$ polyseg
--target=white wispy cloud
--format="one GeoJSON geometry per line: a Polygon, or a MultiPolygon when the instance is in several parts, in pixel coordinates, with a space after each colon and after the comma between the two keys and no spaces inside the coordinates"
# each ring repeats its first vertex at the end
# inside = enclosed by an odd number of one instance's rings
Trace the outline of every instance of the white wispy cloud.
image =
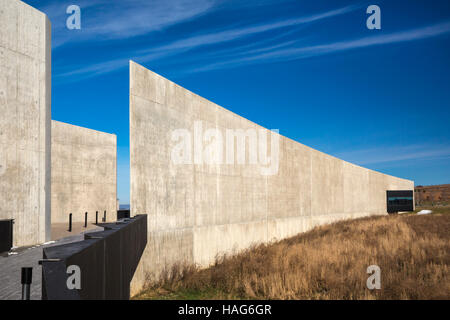
{"type": "Polygon", "coordinates": [[[75,3],[64,1],[53,2],[39,8],[48,15],[53,25],[52,46],[56,48],[68,43],[74,43],[78,41],[101,41],[126,38],[143,35],[153,31],[160,30],[194,18],[202,15],[213,9],[218,0],[172,0],[168,1],[140,0],[113,1],[107,0],[79,0],[75,3]],[[81,7],[81,16],[82,26],[81,30],[73,31],[67,30],[65,25],[67,17],[66,8],[73,3],[81,7]]]}
{"type": "MultiPolygon", "coordinates": [[[[177,70],[179,75],[195,72],[201,72],[219,69],[238,67],[242,65],[304,59],[310,57],[381,45],[421,40],[446,34],[450,32],[450,21],[437,24],[393,33],[368,36],[360,38],[312,45],[301,45],[304,41],[297,39],[280,42],[263,40],[256,43],[250,42],[240,47],[231,45],[224,49],[210,50],[189,58],[191,67],[177,70]],[[207,58],[215,57],[214,62],[205,65],[205,53],[207,58]]],[[[130,58],[141,63],[160,60],[174,56],[178,57],[172,61],[180,62],[188,58],[183,57],[183,53],[203,47],[235,41],[276,30],[283,30],[279,34],[268,38],[272,40],[292,32],[294,27],[303,27],[309,24],[348,13],[357,10],[360,6],[348,6],[316,14],[247,26],[234,27],[230,29],[214,30],[206,33],[198,34],[147,49],[134,52],[125,50],[113,59],[78,67],[70,66],[59,71],[55,78],[60,79],[76,76],[81,79],[107,73],[126,67],[130,58]]],[[[145,7],[136,8],[136,3],[143,1],[133,0],[126,7],[123,14],[113,23],[110,18],[101,17],[107,22],[91,31],[95,35],[101,35],[107,32],[111,33],[110,37],[121,37],[138,35],[160,27],[170,25],[188,19],[212,9],[215,0],[202,0],[193,5],[192,1],[184,0],[169,1],[170,6],[174,6],[176,12],[180,10],[179,14],[167,15],[168,4],[161,5],[162,1],[156,1],[157,5],[150,10],[145,7]],[[144,18],[151,12],[155,16],[151,23],[144,18]]],[[[99,1],[106,5],[110,2],[99,1]]],[[[99,2],[94,5],[99,6],[99,2]]]]}
{"type": "Polygon", "coordinates": [[[109,1],[101,7],[107,9],[101,11],[102,20],[97,23],[98,15],[92,18],[93,25],[89,30],[96,35],[100,34],[112,38],[122,38],[145,34],[151,31],[161,29],[165,27],[191,19],[205,13],[211,9],[217,1],[211,0],[181,0],[159,1],[126,0],[128,1],[120,1],[117,5],[109,1]]]}
{"type": "MultiPolygon", "coordinates": [[[[321,13],[258,25],[235,28],[228,30],[214,31],[204,34],[200,34],[183,39],[174,41],[168,44],[163,45],[140,51],[134,54],[129,54],[120,58],[113,59],[109,61],[98,63],[68,71],[62,72],[56,75],[57,78],[76,75],[92,76],[113,71],[120,68],[127,66],[128,60],[131,58],[140,62],[146,62],[178,54],[204,46],[228,42],[266,32],[284,28],[312,23],[328,18],[344,14],[357,9],[357,6],[347,6],[342,8],[336,9],[321,13]]],[[[273,46],[250,50],[249,52],[254,54],[283,47],[298,42],[299,39],[285,43],[272,45],[273,46]]]]}
{"type": "Polygon", "coordinates": [[[383,35],[366,37],[358,39],[336,42],[332,43],[301,47],[297,47],[271,51],[263,54],[251,55],[237,59],[232,59],[211,64],[190,70],[190,72],[198,72],[224,68],[235,67],[244,64],[296,60],[321,55],[373,46],[419,40],[434,37],[445,34],[450,33],[450,21],[425,27],[383,35]]]}
{"type": "Polygon", "coordinates": [[[411,145],[401,146],[379,147],[343,152],[336,154],[337,157],[347,161],[361,165],[379,164],[383,163],[402,162],[408,160],[425,160],[448,159],[450,158],[450,146],[446,145],[433,145],[425,144],[423,145],[411,145]]]}
{"type": "Polygon", "coordinates": [[[179,40],[163,46],[155,47],[141,52],[151,52],[168,51],[184,49],[192,49],[207,45],[227,42],[232,41],[257,34],[274,30],[298,25],[311,23],[328,18],[344,14],[354,10],[359,7],[355,6],[349,6],[317,14],[274,22],[254,26],[250,26],[231,29],[229,30],[215,31],[205,34],[196,35],[185,39],[179,40]]]}

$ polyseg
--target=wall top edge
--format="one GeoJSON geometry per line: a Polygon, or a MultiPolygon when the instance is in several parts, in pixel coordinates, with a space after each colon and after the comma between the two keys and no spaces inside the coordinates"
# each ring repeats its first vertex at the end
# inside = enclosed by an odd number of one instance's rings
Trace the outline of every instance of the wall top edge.
{"type": "Polygon", "coordinates": [[[109,133],[93,129],[76,125],[71,124],[55,120],[52,119],[51,121],[53,126],[53,124],[60,126],[65,126],[69,128],[79,128],[86,131],[90,131],[94,133],[96,133],[107,136],[111,136],[115,138],[117,138],[117,135],[113,133],[109,133]]]}
{"type": "Polygon", "coordinates": [[[1,0],[4,1],[8,1],[12,3],[14,3],[19,6],[20,5],[24,7],[28,10],[34,11],[33,12],[34,14],[38,14],[42,16],[42,18],[43,18],[51,24],[51,22],[46,13],[45,13],[30,5],[20,0],[1,0]]]}
{"type": "MultiPolygon", "coordinates": [[[[153,71],[130,59],[129,61],[130,73],[130,77],[131,77],[133,68],[139,68],[145,70],[146,72],[154,77],[162,79],[181,88],[185,90],[191,94],[200,98],[212,104],[222,110],[247,121],[251,124],[256,126],[262,129],[270,130],[248,119],[237,114],[232,111],[221,106],[185,88],[166,78],[153,71]]],[[[385,176],[394,178],[408,182],[414,185],[414,181],[407,179],[390,175],[388,174],[360,166],[360,165],[349,162],[332,155],[323,152],[301,143],[288,137],[278,133],[277,133],[282,139],[286,139],[294,143],[311,150],[320,153],[338,160],[345,164],[349,164],[372,172],[385,175],[385,176]]],[[[131,78],[130,79],[130,96],[131,94],[131,78]]]]}

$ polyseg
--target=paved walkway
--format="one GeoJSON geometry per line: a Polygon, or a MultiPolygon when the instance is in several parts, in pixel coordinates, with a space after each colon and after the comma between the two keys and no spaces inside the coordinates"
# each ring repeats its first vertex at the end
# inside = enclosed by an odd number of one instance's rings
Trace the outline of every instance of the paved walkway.
{"type": "Polygon", "coordinates": [[[70,233],[68,230],[68,224],[66,223],[52,223],[51,228],[51,240],[59,240],[68,237],[94,229],[99,228],[94,224],[88,224],[86,229],[85,227],[84,229],[84,222],[74,222],[72,225],[72,230],[70,233]]]}
{"type": "Polygon", "coordinates": [[[0,300],[21,300],[21,267],[33,267],[31,291],[31,300],[41,300],[42,267],[37,263],[43,256],[42,248],[80,241],[84,239],[84,233],[93,232],[103,230],[104,229],[99,227],[71,236],[43,245],[26,248],[19,248],[13,251],[17,254],[0,256],[0,300]]]}

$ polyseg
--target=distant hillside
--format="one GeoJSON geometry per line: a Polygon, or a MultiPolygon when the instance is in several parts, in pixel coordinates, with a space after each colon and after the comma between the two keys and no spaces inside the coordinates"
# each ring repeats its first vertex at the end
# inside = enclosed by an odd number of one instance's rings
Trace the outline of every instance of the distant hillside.
{"type": "Polygon", "coordinates": [[[431,204],[450,204],[450,184],[441,184],[443,185],[419,186],[421,185],[415,187],[415,199],[416,205],[431,204]]]}
{"type": "Polygon", "coordinates": [[[120,204],[119,207],[120,210],[128,210],[130,209],[130,205],[128,204],[120,204]]]}

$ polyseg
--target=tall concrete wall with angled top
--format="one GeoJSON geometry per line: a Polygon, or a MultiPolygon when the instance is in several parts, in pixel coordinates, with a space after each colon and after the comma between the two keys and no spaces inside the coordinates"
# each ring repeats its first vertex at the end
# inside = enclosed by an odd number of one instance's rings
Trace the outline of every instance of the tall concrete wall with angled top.
{"type": "Polygon", "coordinates": [[[50,239],[50,171],[51,101],[51,27],[47,16],[19,0],[0,0],[0,219],[15,219],[13,245],[18,246],[30,245],[44,242],[50,239]]]}
{"type": "Polygon", "coordinates": [[[148,213],[148,243],[132,283],[132,292],[136,293],[147,279],[157,277],[161,270],[176,263],[186,263],[206,266],[215,260],[216,255],[241,250],[253,244],[285,238],[309,230],[315,226],[344,219],[386,214],[386,190],[405,189],[414,190],[413,181],[406,180],[382,174],[335,158],[265,129],[183,88],[135,63],[130,61],[130,156],[131,184],[130,197],[132,214],[148,213]],[[221,140],[214,132],[222,132],[225,137],[227,130],[240,130],[258,133],[258,162],[251,162],[251,138],[247,139],[245,155],[248,160],[240,163],[237,158],[238,144],[214,143],[214,139],[221,140]],[[224,154],[231,149],[235,154],[234,162],[213,162],[206,159],[225,159],[224,154]],[[199,155],[198,146],[201,142],[205,145],[199,155]],[[267,150],[266,158],[259,150],[267,150]],[[266,139],[259,139],[259,134],[266,135],[266,139]]]}
{"type": "Polygon", "coordinates": [[[51,177],[52,189],[51,197],[52,203],[52,210],[51,223],[67,223],[69,219],[69,214],[72,213],[73,222],[79,222],[84,221],[84,213],[88,211],[88,222],[95,222],[95,212],[99,211],[99,223],[105,209],[107,213],[107,221],[116,220],[117,192],[117,139],[115,135],[52,120],[51,152],[52,164],[52,173],[51,177]]]}

